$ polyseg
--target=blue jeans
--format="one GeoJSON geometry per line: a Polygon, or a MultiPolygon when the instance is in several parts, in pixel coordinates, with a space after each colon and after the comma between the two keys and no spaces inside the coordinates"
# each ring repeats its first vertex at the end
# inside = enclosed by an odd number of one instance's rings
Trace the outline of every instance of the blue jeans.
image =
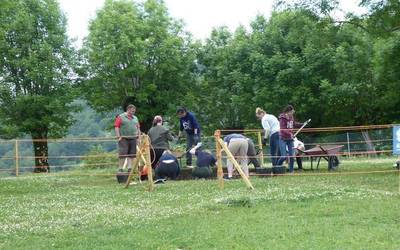
{"type": "Polygon", "coordinates": [[[289,172],[293,172],[294,170],[294,153],[293,148],[294,146],[293,139],[285,140],[281,139],[280,142],[280,148],[281,156],[278,161],[277,164],[278,165],[282,165],[283,163],[287,158],[289,155],[289,172]],[[287,151],[286,149],[287,147],[287,151]]]}
{"type": "Polygon", "coordinates": [[[272,165],[274,166],[278,165],[277,163],[279,159],[278,155],[279,156],[280,156],[279,151],[280,143],[279,132],[274,132],[270,137],[270,150],[272,165]]]}
{"type": "Polygon", "coordinates": [[[200,134],[196,135],[187,133],[186,137],[187,141],[186,150],[187,150],[186,155],[186,162],[188,166],[191,165],[192,165],[192,154],[188,151],[199,142],[200,142],[200,134]]]}

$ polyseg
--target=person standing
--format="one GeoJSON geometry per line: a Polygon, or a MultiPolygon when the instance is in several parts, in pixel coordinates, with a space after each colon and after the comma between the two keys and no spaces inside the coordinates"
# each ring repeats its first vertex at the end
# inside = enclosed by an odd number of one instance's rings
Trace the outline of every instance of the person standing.
{"type": "Polygon", "coordinates": [[[125,160],[127,160],[128,170],[131,169],[132,164],[133,160],[136,156],[136,146],[138,142],[140,135],[140,125],[138,119],[135,115],[136,111],[136,108],[132,103],[127,106],[126,112],[118,115],[115,120],[114,125],[115,130],[115,134],[118,139],[119,155],[119,168],[122,169],[124,165],[125,160]]]}
{"type": "Polygon", "coordinates": [[[171,135],[170,131],[163,126],[163,120],[161,116],[158,115],[154,117],[153,121],[153,125],[149,131],[148,134],[150,138],[152,147],[153,147],[154,151],[152,150],[150,151],[151,153],[152,168],[154,169],[164,151],[169,149],[169,141],[172,141],[173,139],[172,135],[171,135]]]}
{"type": "Polygon", "coordinates": [[[178,135],[180,138],[184,129],[186,133],[187,144],[186,147],[186,163],[188,168],[193,168],[192,163],[192,155],[189,151],[193,146],[200,142],[200,128],[199,124],[197,120],[192,112],[188,112],[186,108],[184,107],[179,107],[176,113],[180,119],[180,130],[178,135]]]}
{"type": "Polygon", "coordinates": [[[262,126],[264,130],[264,142],[269,136],[270,150],[272,165],[276,167],[279,157],[279,143],[280,140],[279,136],[280,126],[279,121],[275,116],[271,114],[267,114],[264,110],[258,107],[256,110],[256,116],[260,121],[261,119],[262,126]]]}
{"type": "MultiPolygon", "coordinates": [[[[249,173],[247,161],[248,143],[248,139],[244,136],[240,134],[230,134],[224,137],[224,141],[227,145],[229,150],[241,166],[242,169],[246,176],[249,177],[249,173]]],[[[233,175],[233,164],[229,159],[227,162],[228,175],[227,179],[231,179],[233,175]]]]}
{"type": "Polygon", "coordinates": [[[283,113],[281,113],[279,117],[280,127],[280,150],[281,156],[278,161],[276,165],[282,165],[285,160],[289,157],[289,172],[293,174],[294,168],[293,170],[294,160],[294,154],[293,147],[294,149],[293,130],[294,127],[301,127],[304,123],[299,123],[294,121],[294,115],[295,111],[292,105],[289,105],[284,108],[283,113]]]}

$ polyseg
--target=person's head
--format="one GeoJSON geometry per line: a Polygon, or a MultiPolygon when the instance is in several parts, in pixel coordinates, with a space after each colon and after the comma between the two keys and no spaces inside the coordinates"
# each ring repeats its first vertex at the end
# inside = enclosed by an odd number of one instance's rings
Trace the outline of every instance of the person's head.
{"type": "Polygon", "coordinates": [[[296,112],[295,111],[292,105],[288,105],[284,108],[283,113],[290,115],[292,115],[296,112]]]}
{"type": "Polygon", "coordinates": [[[256,117],[260,120],[263,118],[266,113],[262,108],[258,107],[257,106],[255,113],[256,113],[256,117]]]}
{"type": "Polygon", "coordinates": [[[160,115],[156,115],[153,120],[153,126],[160,125],[162,125],[163,121],[162,117],[160,115]]]}
{"type": "Polygon", "coordinates": [[[131,115],[135,114],[136,110],[136,108],[133,104],[129,104],[126,109],[126,112],[131,115]]]}
{"type": "Polygon", "coordinates": [[[179,118],[182,118],[186,116],[187,112],[187,111],[185,107],[180,107],[176,110],[178,111],[176,112],[179,118]]]}

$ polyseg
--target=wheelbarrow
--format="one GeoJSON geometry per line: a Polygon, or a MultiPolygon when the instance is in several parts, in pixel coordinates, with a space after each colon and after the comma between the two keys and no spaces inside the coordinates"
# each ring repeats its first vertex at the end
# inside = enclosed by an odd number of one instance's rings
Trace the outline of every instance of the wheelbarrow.
{"type": "Polygon", "coordinates": [[[310,149],[304,151],[300,150],[299,151],[310,157],[311,163],[311,170],[313,170],[313,163],[314,159],[317,160],[317,169],[319,169],[319,165],[322,158],[326,160],[328,163],[328,169],[329,171],[334,170],[337,168],[340,163],[338,158],[337,156],[338,154],[344,146],[345,145],[328,145],[320,146],[322,145],[318,145],[310,149]]]}

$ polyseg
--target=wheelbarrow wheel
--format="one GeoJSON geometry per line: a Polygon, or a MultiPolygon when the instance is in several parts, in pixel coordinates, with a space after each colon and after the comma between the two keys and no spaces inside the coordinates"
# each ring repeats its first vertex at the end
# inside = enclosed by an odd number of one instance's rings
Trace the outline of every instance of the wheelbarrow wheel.
{"type": "Polygon", "coordinates": [[[338,167],[340,163],[338,157],[336,156],[330,156],[329,159],[328,165],[328,169],[329,171],[336,170],[338,167]]]}

